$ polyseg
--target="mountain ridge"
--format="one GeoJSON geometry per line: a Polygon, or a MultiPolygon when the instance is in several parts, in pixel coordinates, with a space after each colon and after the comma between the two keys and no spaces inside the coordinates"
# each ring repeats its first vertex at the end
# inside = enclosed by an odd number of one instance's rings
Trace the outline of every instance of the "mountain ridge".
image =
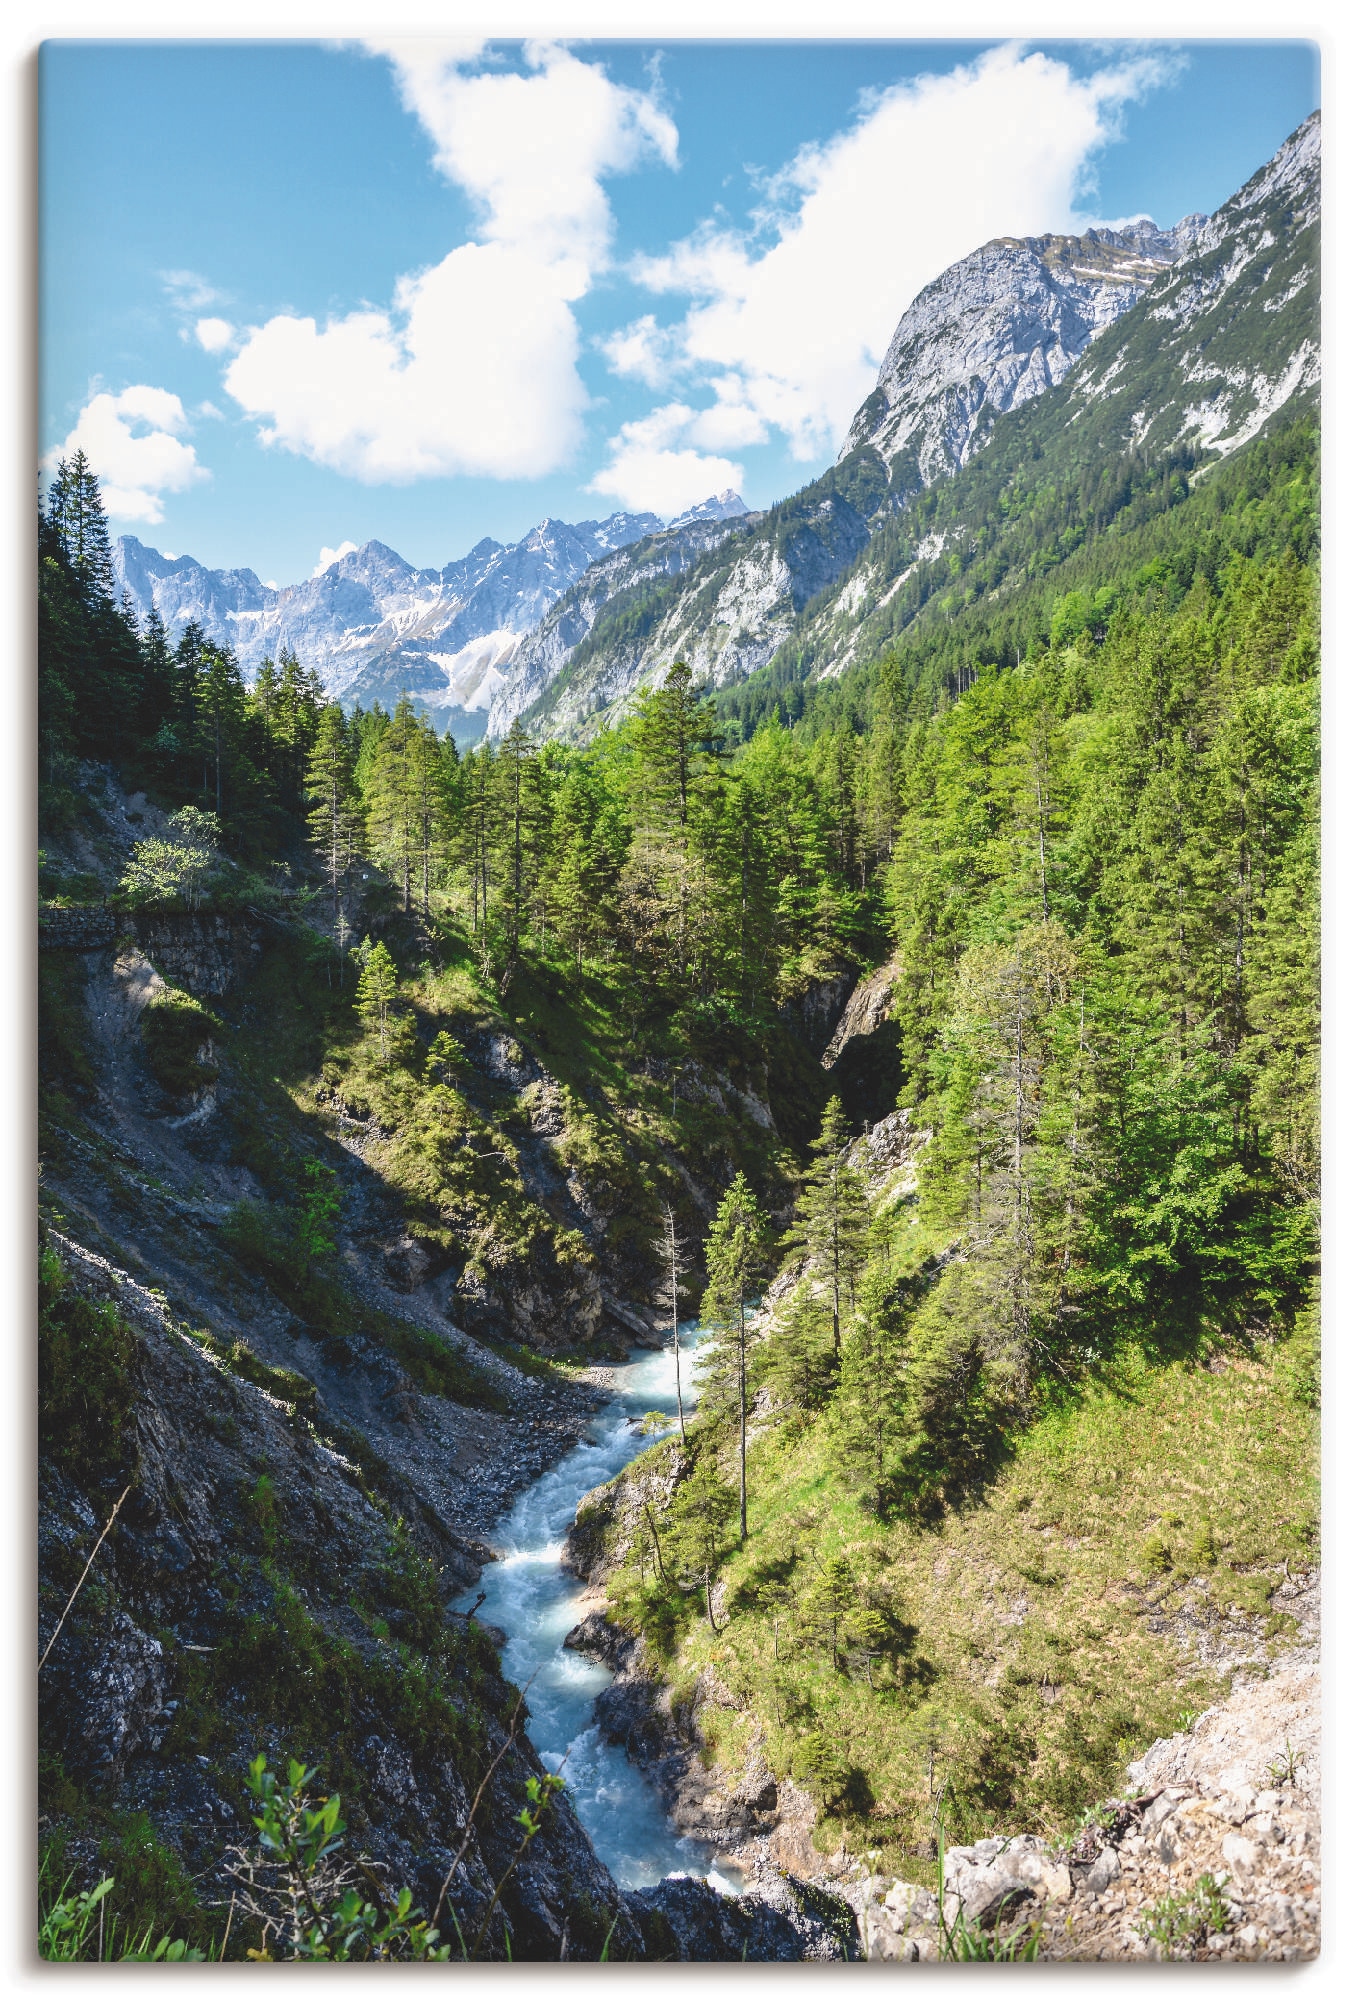
{"type": "MultiPolygon", "coordinates": [[[[993,375],[974,384],[952,444],[934,428],[929,482],[920,484],[919,409],[937,418],[959,385],[939,368],[899,422],[880,387],[865,401],[835,467],[732,539],[719,577],[711,559],[680,580],[657,583],[646,603],[631,603],[606,649],[607,607],[596,618],[593,645],[566,661],[526,711],[534,735],[579,738],[618,716],[637,687],[655,680],[677,656],[718,689],[763,669],[812,678],[867,658],[917,613],[922,587],[944,605],[955,570],[972,560],[974,533],[962,516],[970,478],[994,460],[997,439],[1004,441],[1012,484],[1027,451],[1076,471],[1134,453],[1142,463],[1182,448],[1219,459],[1245,442],[1318,378],[1316,249],[1319,113],[1314,113],[1211,218],[1193,216],[1156,238],[1187,245],[1146,284],[1126,275],[1118,295],[1088,296],[1109,318],[1075,353],[1062,347],[1061,379],[1019,396],[1009,383],[1009,408],[981,414],[1019,349],[992,340],[993,375]],[[840,541],[843,559],[798,578],[787,559],[798,530],[824,526],[839,491],[859,518],[840,541]],[[950,447],[958,457],[951,474],[944,462],[950,447]]],[[[1046,271],[1096,250],[1131,271],[1129,244],[1033,238],[1024,258],[1046,271]]],[[[931,294],[949,306],[940,338],[959,320],[948,282],[956,272],[1000,269],[985,245],[924,289],[898,326],[913,334],[913,307],[931,294]]],[[[1027,322],[1030,347],[1051,374],[1054,328],[1041,312],[1027,322]]]]}
{"type": "MultiPolygon", "coordinates": [[[[192,618],[212,643],[232,646],[248,678],[264,658],[288,647],[319,673],[327,691],[348,703],[395,700],[405,690],[463,740],[476,740],[499,683],[500,669],[523,633],[534,628],[586,567],[632,541],[666,530],[657,514],[618,512],[604,519],[569,524],[548,516],[512,545],[485,536],[467,553],[439,568],[415,566],[377,538],[343,551],[308,580],[280,587],[266,584],[249,568],[213,570],[189,555],[167,556],[127,534],[113,544],[115,588],[126,592],[140,621],[158,610],[173,642],[192,618]]],[[[731,489],[678,516],[679,527],[740,518],[745,503],[731,489]]]]}

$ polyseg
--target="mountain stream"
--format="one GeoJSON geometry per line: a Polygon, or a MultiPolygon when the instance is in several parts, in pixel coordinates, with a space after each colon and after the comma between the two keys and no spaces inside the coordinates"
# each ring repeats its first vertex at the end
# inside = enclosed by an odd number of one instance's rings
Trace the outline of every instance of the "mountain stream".
{"type": "MultiPolygon", "coordinates": [[[[722,1893],[739,1894],[742,1882],[714,1867],[710,1849],[674,1831],[658,1795],[619,1745],[605,1742],[592,1714],[595,1697],[613,1678],[607,1669],[562,1646],[564,1636],[581,1618],[589,1592],[561,1563],[564,1539],[583,1495],[614,1476],[653,1441],[643,1434],[638,1420],[650,1410],[674,1411],[675,1356],[669,1344],[661,1352],[640,1348],[613,1371],[611,1400],[597,1414],[585,1438],[521,1494],[488,1538],[502,1557],[484,1570],[479,1586],[456,1600],[463,1611],[484,1591],[479,1615],[508,1634],[501,1662],[508,1678],[523,1687],[530,1680],[528,1734],[548,1770],[565,1777],[578,1815],[601,1859],[622,1888],[647,1887],[674,1873],[703,1878],[722,1893]]],[[[680,1372],[686,1412],[694,1406],[693,1374],[702,1339],[697,1321],[680,1326],[680,1372]]]]}

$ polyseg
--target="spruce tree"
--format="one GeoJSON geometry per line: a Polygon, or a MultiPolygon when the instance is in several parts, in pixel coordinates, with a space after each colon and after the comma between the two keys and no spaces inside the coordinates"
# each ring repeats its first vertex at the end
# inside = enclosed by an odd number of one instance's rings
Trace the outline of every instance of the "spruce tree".
{"type": "Polygon", "coordinates": [[[204,794],[213,800],[213,809],[220,821],[224,810],[224,776],[229,772],[240,741],[245,712],[245,690],[234,654],[229,648],[206,647],[199,664],[197,699],[204,759],[204,794]]]}
{"type": "Polygon", "coordinates": [[[718,1392],[715,1400],[734,1415],[738,1434],[739,1478],[739,1534],[743,1543],[747,1535],[748,1301],[767,1258],[769,1219],[759,1208],[744,1174],[739,1173],[722,1198],[705,1246],[709,1280],[703,1301],[703,1316],[714,1332],[713,1352],[705,1368],[705,1379],[718,1392]]]}
{"type": "Polygon", "coordinates": [[[409,695],[402,694],[388,728],[377,742],[365,796],[369,839],[373,853],[400,883],[403,911],[410,912],[412,883],[420,851],[420,801],[415,769],[418,722],[409,695]]]}
{"type": "Polygon", "coordinates": [[[718,1630],[713,1606],[712,1587],[714,1574],[729,1547],[729,1531],[737,1496],[709,1455],[700,1458],[691,1475],[678,1486],[666,1515],[667,1536],[678,1568],[702,1580],[707,1618],[714,1633],[718,1630]]]}
{"type": "Polygon", "coordinates": [[[906,1410],[905,1379],[906,1348],[902,1317],[884,1273],[875,1270],[863,1282],[859,1303],[848,1329],[834,1404],[835,1431],[848,1471],[867,1492],[871,1510],[879,1520],[886,1514],[904,1438],[906,1410]]]}
{"type": "Polygon", "coordinates": [[[845,1160],[851,1135],[839,1098],[835,1094],[829,1099],[795,1207],[793,1224],[785,1238],[786,1270],[806,1265],[812,1285],[829,1305],[833,1353],[839,1355],[843,1320],[853,1301],[856,1280],[867,1256],[870,1213],[862,1176],[845,1160]]]}
{"type": "Polygon", "coordinates": [[[337,702],[324,709],[308,766],[306,795],[311,808],[307,822],[311,843],[321,862],[332,895],[332,919],[337,945],[341,943],[342,891],[348,872],[360,850],[361,824],[355,783],[353,748],[341,706],[337,702]]]}
{"type": "Polygon", "coordinates": [[[70,459],[59,461],[49,490],[48,513],[87,606],[113,602],[114,576],[105,509],[99,483],[82,449],[78,448],[70,459]]]}
{"type": "Polygon", "coordinates": [[[662,1281],[659,1301],[669,1310],[672,1326],[672,1341],[675,1372],[677,1416],[682,1444],[687,1441],[681,1374],[681,1354],[678,1329],[679,1282],[685,1246],[677,1230],[673,1208],[668,1200],[662,1204],[663,1226],[662,1233],[655,1247],[662,1260],[662,1281]]]}
{"type": "Polygon", "coordinates": [[[536,892],[544,837],[548,822],[539,759],[521,719],[516,717],[496,753],[494,768],[498,826],[495,844],[500,882],[499,907],[506,950],[505,981],[511,977],[518,963],[531,902],[536,892]]]}
{"type": "Polygon", "coordinates": [[[792,1409],[807,1416],[824,1406],[833,1391],[838,1371],[826,1315],[806,1284],[800,1284],[780,1301],[773,1327],[760,1352],[760,1375],[792,1409]]]}
{"type": "Polygon", "coordinates": [[[388,1060],[390,1020],[398,992],[398,978],[395,964],[388,949],[381,941],[371,946],[367,938],[357,954],[362,967],[356,991],[355,1005],[368,1026],[378,1034],[381,1060],[388,1060]]]}

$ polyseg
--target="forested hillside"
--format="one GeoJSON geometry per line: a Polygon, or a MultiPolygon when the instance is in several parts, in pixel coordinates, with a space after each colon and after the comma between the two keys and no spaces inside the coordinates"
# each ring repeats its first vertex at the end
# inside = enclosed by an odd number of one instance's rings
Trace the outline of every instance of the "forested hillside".
{"type": "MultiPolygon", "coordinates": [[[[227,1507],[213,1610],[196,1623],[157,1598],[179,1713],[100,1762],[59,1700],[44,1725],[45,1812],[75,1861],[154,1853],[146,1911],[213,1935],[185,1872],[215,1865],[176,1786],[195,1757],[221,1773],[251,1745],[338,1760],[370,1840],[385,1823],[378,1735],[390,1710],[407,1756],[444,1758],[443,1811],[461,1810],[513,1701],[468,1627],[450,1638],[435,1592],[472,1573],[501,1482],[476,1515],[408,1426],[526,1421],[482,1450],[555,1452],[571,1429],[571,1369],[665,1323],[668,1209],[678,1234],[676,1304],[718,1327],[700,1416],[637,1463],[654,1503],[646,1533],[618,1493],[597,1509],[614,1614],[675,1686],[726,1685],[710,1740],[733,1761],[755,1740],[856,1850],[921,1855],[944,1807],[971,1827],[1071,1823],[1133,1752],[1214,1686],[1145,1616],[1191,1585],[1201,1621],[1267,1620],[1271,1570],[1310,1555],[1318,1150],[1317,432],[1301,397],[1222,465],[1176,449],[1065,466],[1025,487],[1005,441],[937,506],[994,506],[995,578],[980,542],[952,595],[917,570],[904,631],[885,621],[842,678],[810,681],[794,653],[716,696],[681,663],[585,746],[533,741],[522,725],[462,756],[405,702],[347,713],[288,655],[245,682],[234,657],[191,626],[175,645],[115,602],[99,486],[80,457],[59,468],[39,534],[44,1208],[63,1250],[46,1269],[42,1392],[60,1550],[45,1578],[44,1619],[73,1584],[78,1530],[145,1474],[151,1447],[127,1414],[135,1341],[113,1305],[73,1305],[70,1274],[91,1251],[136,1275],[234,1380],[260,1384],[355,1474],[364,1495],[364,1584],[308,1579],[316,1526],[290,1543],[276,1439],[227,1507]],[[819,1062],[858,978],[891,962],[892,1017],[819,1062]],[[324,1703],[249,1660],[269,1634],[329,1691],[324,1703]],[[1024,1613],[963,1616],[949,1565],[982,1579],[993,1611],[1027,1578],[1024,1613]],[[461,1732],[463,1681],[482,1720],[461,1732]]],[[[417,1828],[418,1798],[389,1857],[433,1901],[448,1855],[417,1828]]],[[[72,1623],[71,1685],[103,1642],[93,1600],[72,1623]]],[[[595,1878],[577,1936],[596,1957],[609,1920],[595,1878]]],[[[536,1955],[556,1949],[527,1892],[512,1915],[536,1955]]]]}

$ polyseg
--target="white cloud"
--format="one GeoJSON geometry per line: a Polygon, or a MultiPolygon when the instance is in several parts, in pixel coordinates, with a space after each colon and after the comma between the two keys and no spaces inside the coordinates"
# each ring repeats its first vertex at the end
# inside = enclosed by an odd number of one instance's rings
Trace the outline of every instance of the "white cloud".
{"type": "Polygon", "coordinates": [[[607,259],[612,237],[612,217],[600,182],[605,175],[630,171],[651,155],[675,166],[679,139],[672,120],[650,95],[614,83],[604,70],[549,42],[529,43],[524,52],[530,75],[509,71],[466,74],[466,45],[447,55],[431,44],[369,43],[394,61],[405,106],[419,117],[434,144],[439,170],[470,195],[482,213],[481,240],[518,251],[560,274],[564,297],[578,297],[607,259]]]}
{"type": "Polygon", "coordinates": [[[579,441],[587,394],[577,369],[579,334],[571,306],[609,261],[614,223],[600,181],[654,156],[673,165],[678,141],[673,123],[650,96],[613,82],[604,71],[547,42],[526,46],[527,75],[509,70],[468,72],[474,44],[396,42],[368,45],[392,59],[405,103],[427,129],[441,171],[469,194],[477,213],[477,240],[458,245],[436,267],[400,280],[390,309],[359,310],[319,326],[314,319],[284,314],[251,331],[226,373],[227,390],[262,426],[262,438],[366,481],[399,481],[463,473],[507,478],[540,476],[564,464],[579,441]]]}
{"type": "Polygon", "coordinates": [[[650,510],[670,517],[728,488],[739,489],[744,481],[744,467],[727,459],[704,454],[681,442],[694,433],[696,412],[684,403],[671,403],[625,425],[610,442],[610,460],[589,484],[588,491],[619,498],[630,511],[650,510]]]}
{"type": "Polygon", "coordinates": [[[681,329],[659,327],[654,316],[650,314],[602,338],[598,343],[607,358],[612,371],[620,376],[639,380],[655,390],[661,388],[674,370],[677,360],[683,361],[680,346],[681,329]]]}
{"type": "Polygon", "coordinates": [[[337,548],[321,547],[317,563],[312,573],[313,579],[319,577],[333,564],[338,561],[345,555],[357,551],[358,545],[351,540],[345,540],[337,548]]]}
{"type": "MultiPolygon", "coordinates": [[[[855,409],[872,387],[895,324],[914,295],[947,266],[994,236],[1081,227],[1076,211],[1094,153],[1117,134],[1120,107],[1169,73],[1160,59],[1140,56],[1080,79],[1062,61],[1007,45],[941,76],[922,76],[872,96],[853,127],[822,145],[807,148],[765,188],[767,203],[748,236],[714,225],[636,267],[639,278],[656,290],[686,293],[691,301],[681,334],[682,355],[692,375],[718,370],[741,385],[723,400],[786,432],[796,455],[811,459],[838,444],[855,409]]],[[[628,331],[641,357],[656,351],[642,321],[628,331]]],[[[623,360],[634,353],[619,336],[623,360]]]]}
{"type": "Polygon", "coordinates": [[[187,270],[161,271],[160,278],[174,305],[183,312],[196,313],[221,300],[222,294],[200,274],[187,270]]]}
{"type": "Polygon", "coordinates": [[[116,395],[101,391],[90,400],[59,451],[49,455],[49,467],[59,457],[67,458],[81,448],[99,480],[107,513],[113,518],[153,525],[163,520],[162,494],[182,491],[211,475],[199,464],[193,447],[179,435],[189,427],[179,396],[149,385],[135,385],[116,395]]]}
{"type": "Polygon", "coordinates": [[[203,317],[196,321],[194,332],[200,346],[209,353],[219,353],[230,345],[234,337],[234,329],[230,322],[218,317],[203,317]]]}
{"type": "Polygon", "coordinates": [[[768,435],[766,423],[748,402],[745,380],[737,373],[718,378],[711,385],[717,401],[697,414],[690,428],[692,442],[711,449],[737,448],[765,443],[768,435]]]}

